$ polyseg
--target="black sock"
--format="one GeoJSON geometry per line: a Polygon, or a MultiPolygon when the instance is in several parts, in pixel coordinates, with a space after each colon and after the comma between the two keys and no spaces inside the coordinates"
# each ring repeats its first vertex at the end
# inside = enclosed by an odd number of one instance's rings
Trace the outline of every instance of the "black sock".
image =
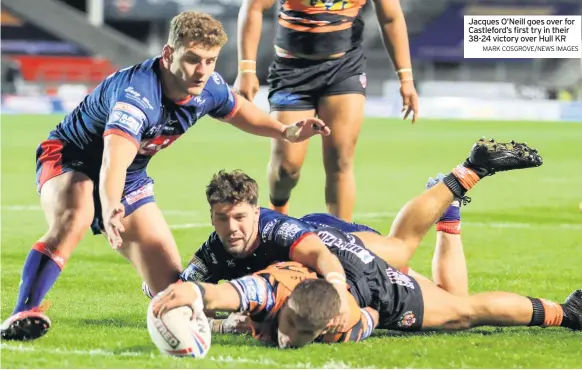
{"type": "Polygon", "coordinates": [[[278,207],[284,206],[284,205],[288,203],[289,199],[289,197],[282,199],[274,199],[271,195],[270,197],[270,201],[273,206],[278,207]]]}

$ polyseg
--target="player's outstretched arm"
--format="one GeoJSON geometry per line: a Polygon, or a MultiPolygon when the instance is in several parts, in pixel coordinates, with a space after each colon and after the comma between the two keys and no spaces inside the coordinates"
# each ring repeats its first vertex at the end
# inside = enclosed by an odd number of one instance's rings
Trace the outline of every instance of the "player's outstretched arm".
{"type": "Polygon", "coordinates": [[[243,0],[239,11],[238,20],[238,35],[237,39],[238,57],[238,75],[234,85],[235,90],[245,98],[252,102],[259,89],[259,81],[256,74],[256,67],[257,53],[261,35],[263,14],[265,10],[269,9],[273,6],[274,0],[243,0]]]}
{"type": "Polygon", "coordinates": [[[244,131],[255,135],[287,140],[291,142],[300,142],[318,134],[325,135],[329,135],[331,131],[321,119],[313,118],[308,118],[288,126],[273,118],[252,103],[244,99],[238,99],[239,104],[238,109],[231,115],[227,118],[223,120],[244,131]]]}
{"type": "Polygon", "coordinates": [[[205,310],[216,311],[235,312],[239,311],[241,302],[238,294],[235,288],[230,284],[208,284],[206,283],[180,282],[171,285],[157,296],[154,305],[153,312],[158,317],[164,313],[172,309],[183,306],[194,307],[196,300],[202,300],[203,306],[205,310]]]}
{"type": "Polygon", "coordinates": [[[137,148],[134,142],[120,135],[113,134],[105,136],[104,141],[104,149],[100,174],[99,192],[101,201],[104,225],[110,244],[114,248],[120,248],[122,241],[120,235],[124,230],[121,222],[124,212],[121,202],[125,181],[127,168],[130,166],[137,153],[137,148]]]}
{"type": "Polygon", "coordinates": [[[403,99],[403,111],[406,110],[404,117],[406,119],[413,112],[412,123],[416,122],[418,115],[418,96],[414,86],[413,80],[412,67],[406,22],[403,11],[398,0],[374,0],[375,9],[382,34],[385,47],[391,59],[397,74],[401,83],[401,87],[400,91],[403,99]]]}

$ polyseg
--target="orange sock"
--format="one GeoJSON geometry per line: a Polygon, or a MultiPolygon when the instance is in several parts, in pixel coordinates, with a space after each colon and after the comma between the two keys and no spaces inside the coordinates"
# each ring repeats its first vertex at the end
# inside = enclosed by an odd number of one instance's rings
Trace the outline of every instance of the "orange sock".
{"type": "Polygon", "coordinates": [[[544,307],[545,311],[545,316],[543,326],[561,326],[564,314],[563,309],[561,305],[555,302],[549,300],[543,299],[539,299],[544,307]]]}
{"type": "Polygon", "coordinates": [[[472,170],[461,165],[460,165],[452,170],[452,174],[456,177],[465,190],[469,190],[473,188],[477,183],[480,179],[478,175],[472,170]]]}
{"type": "Polygon", "coordinates": [[[534,298],[528,297],[532,303],[533,309],[532,317],[529,326],[538,326],[545,327],[558,326],[562,326],[564,318],[564,311],[562,305],[558,303],[546,299],[534,298]]]}

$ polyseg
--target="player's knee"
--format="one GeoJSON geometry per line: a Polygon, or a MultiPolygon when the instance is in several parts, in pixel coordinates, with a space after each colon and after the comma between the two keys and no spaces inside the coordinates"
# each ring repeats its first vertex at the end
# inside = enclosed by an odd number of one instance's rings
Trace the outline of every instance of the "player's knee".
{"type": "Polygon", "coordinates": [[[475,313],[471,305],[467,300],[464,299],[459,301],[461,303],[457,305],[455,312],[455,317],[450,321],[449,325],[451,329],[463,330],[470,329],[472,326],[473,320],[475,316],[475,313]]]}
{"type": "Polygon", "coordinates": [[[75,209],[66,209],[58,214],[53,223],[49,228],[48,235],[49,238],[54,238],[57,242],[63,239],[66,235],[74,238],[80,240],[91,226],[92,218],[88,213],[75,209]]]}
{"type": "Polygon", "coordinates": [[[335,147],[326,149],[325,158],[325,169],[328,174],[339,174],[348,173],[353,170],[354,151],[352,146],[347,147],[335,147]]]}
{"type": "Polygon", "coordinates": [[[278,162],[279,163],[271,162],[270,165],[270,170],[275,174],[279,181],[290,182],[296,182],[300,179],[301,166],[288,161],[278,162]]]}

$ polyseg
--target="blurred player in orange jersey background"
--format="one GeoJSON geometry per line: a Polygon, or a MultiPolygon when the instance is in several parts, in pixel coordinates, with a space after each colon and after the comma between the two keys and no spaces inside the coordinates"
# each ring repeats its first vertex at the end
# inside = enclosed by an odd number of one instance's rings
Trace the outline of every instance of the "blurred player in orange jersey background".
{"type": "MultiPolygon", "coordinates": [[[[351,222],[355,199],[356,185],[353,166],[356,145],[364,115],[366,84],[366,59],[362,47],[364,25],[362,11],[368,0],[333,1],[309,0],[281,0],[275,46],[276,58],[270,67],[268,76],[270,109],[273,116],[285,123],[317,115],[329,125],[333,133],[328,137],[323,137],[323,160],[326,173],[325,199],[329,213],[351,222]]],[[[413,123],[418,118],[418,96],[414,86],[406,22],[398,0],[373,0],[386,48],[392,60],[401,84],[400,92],[402,96],[405,118],[413,112],[413,123]]],[[[273,6],[275,0],[244,0],[239,15],[238,53],[239,61],[239,72],[234,87],[242,96],[252,101],[259,90],[259,81],[256,75],[257,52],[261,33],[263,12],[273,6]]],[[[282,213],[288,214],[288,203],[292,190],[297,185],[309,143],[293,144],[274,139],[272,143],[271,157],[268,167],[271,208],[282,213]]]]}

